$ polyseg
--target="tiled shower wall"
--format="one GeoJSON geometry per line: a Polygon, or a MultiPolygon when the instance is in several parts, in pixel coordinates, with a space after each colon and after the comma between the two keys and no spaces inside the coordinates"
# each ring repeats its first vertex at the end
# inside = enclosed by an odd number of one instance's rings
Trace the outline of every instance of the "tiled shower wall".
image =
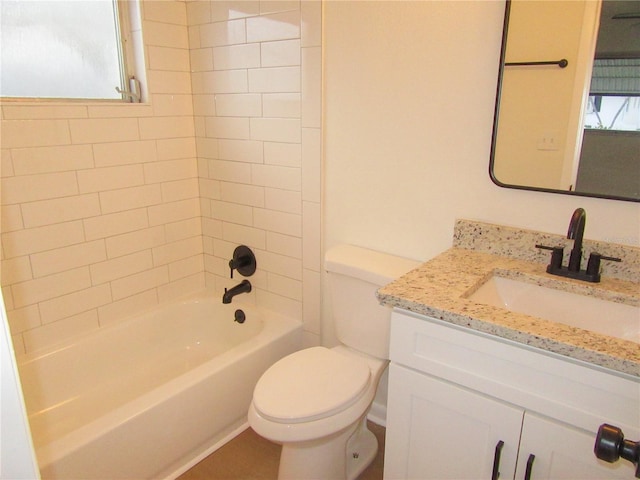
{"type": "Polygon", "coordinates": [[[245,243],[253,249],[257,258],[258,270],[250,280],[253,286],[252,298],[259,304],[297,318],[304,318],[307,344],[318,344],[320,331],[320,215],[321,37],[320,33],[321,1],[266,1],[206,2],[187,2],[196,137],[203,229],[206,282],[220,290],[240,282],[238,275],[231,281],[228,262],[236,245],[245,243]]]}
{"type": "MultiPolygon", "coordinates": [[[[17,354],[37,350],[205,286],[226,284],[226,263],[235,243],[245,243],[255,248],[260,268],[254,279],[254,300],[285,313],[305,317],[308,343],[319,340],[319,227],[320,223],[319,2],[195,2],[146,0],[141,5],[150,97],[147,104],[26,103],[6,102],[2,104],[2,254],[1,275],[4,299],[17,354]],[[232,51],[237,37],[225,37],[221,32],[241,30],[235,11],[241,12],[246,36],[251,22],[266,18],[259,30],[265,35],[280,23],[269,15],[286,15],[297,35],[286,40],[298,41],[299,56],[298,69],[298,87],[286,92],[260,91],[228,92],[229,78],[255,75],[269,77],[279,68],[268,63],[279,56],[269,52],[268,39],[245,38],[242,43],[260,45],[262,64],[240,67],[241,51],[232,51]],[[241,109],[248,99],[228,94],[259,95],[261,114],[241,109]],[[262,144],[263,157],[237,157],[245,140],[247,149],[262,144]],[[299,95],[297,119],[291,102],[269,96],[281,93],[299,95]],[[304,80],[315,90],[309,102],[302,101],[304,80]],[[305,30],[318,32],[307,48],[300,36],[305,30]],[[301,28],[300,18],[314,14],[313,29],[301,28]],[[310,79],[301,65],[311,54],[313,62],[310,79]],[[244,121],[250,130],[239,137],[233,132],[244,121]],[[249,176],[237,177],[235,172],[249,170],[249,176]],[[280,127],[289,132],[283,139],[280,127]],[[300,155],[289,153],[297,147],[300,155]]],[[[289,44],[287,58],[294,58],[289,44]]]]}

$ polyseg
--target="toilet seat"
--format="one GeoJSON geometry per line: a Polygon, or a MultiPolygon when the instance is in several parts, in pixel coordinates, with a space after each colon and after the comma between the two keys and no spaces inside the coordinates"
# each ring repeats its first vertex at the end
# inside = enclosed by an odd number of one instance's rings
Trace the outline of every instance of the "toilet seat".
{"type": "Polygon", "coordinates": [[[258,382],[254,390],[253,405],[259,414],[266,419],[278,423],[302,423],[329,417],[353,405],[365,392],[371,381],[371,371],[369,365],[363,360],[347,356],[324,347],[312,347],[292,354],[278,361],[268,369],[258,382]]]}

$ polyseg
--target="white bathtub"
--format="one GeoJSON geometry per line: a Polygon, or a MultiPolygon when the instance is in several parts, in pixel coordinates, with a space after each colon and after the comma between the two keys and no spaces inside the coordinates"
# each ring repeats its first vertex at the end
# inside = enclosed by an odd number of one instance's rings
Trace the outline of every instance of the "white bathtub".
{"type": "Polygon", "coordinates": [[[237,303],[222,305],[220,295],[207,291],[113,325],[47,352],[18,358],[19,369],[37,456],[43,478],[74,479],[128,479],[174,478],[246,428],[246,416],[255,384],[264,371],[278,359],[300,348],[302,327],[299,321],[237,303]],[[234,323],[234,313],[239,307],[247,314],[244,324],[234,323]]]}

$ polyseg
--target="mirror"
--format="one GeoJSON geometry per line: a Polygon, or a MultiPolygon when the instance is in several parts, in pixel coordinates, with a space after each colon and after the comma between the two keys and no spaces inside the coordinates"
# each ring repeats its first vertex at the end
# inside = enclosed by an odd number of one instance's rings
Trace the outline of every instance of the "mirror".
{"type": "Polygon", "coordinates": [[[507,0],[506,7],[491,152],[490,173],[492,179],[498,186],[640,202],[640,3],[636,0],[579,0],[507,0]]]}

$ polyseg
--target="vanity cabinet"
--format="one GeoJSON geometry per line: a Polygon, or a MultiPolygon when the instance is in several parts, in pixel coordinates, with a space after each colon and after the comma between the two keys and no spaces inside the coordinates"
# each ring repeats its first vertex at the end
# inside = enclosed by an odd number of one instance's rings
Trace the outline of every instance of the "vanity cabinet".
{"type": "Polygon", "coordinates": [[[580,479],[633,479],[635,470],[631,463],[623,461],[609,464],[597,459],[592,452],[597,430],[601,423],[624,425],[630,437],[640,434],[640,383],[633,378],[567,361],[562,358],[437,320],[396,309],[392,317],[390,366],[384,477],[388,479],[580,479]]]}

